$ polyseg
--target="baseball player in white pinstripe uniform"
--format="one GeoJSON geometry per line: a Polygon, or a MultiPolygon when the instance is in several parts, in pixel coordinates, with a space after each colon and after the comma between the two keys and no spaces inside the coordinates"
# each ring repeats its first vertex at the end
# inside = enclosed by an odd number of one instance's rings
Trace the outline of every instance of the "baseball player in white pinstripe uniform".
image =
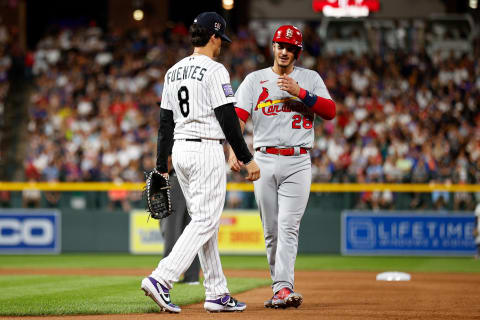
{"type": "MultiPolygon", "coordinates": [[[[236,93],[237,102],[236,109],[242,130],[249,116],[253,123],[255,158],[262,171],[262,177],[254,183],[255,196],[260,211],[272,281],[273,297],[265,302],[265,307],[278,308],[299,307],[303,300],[302,295],[294,291],[294,268],[297,252],[300,223],[308,201],[311,182],[311,162],[309,152],[313,145],[314,139],[313,121],[316,115],[328,120],[335,117],[335,106],[321,78],[317,72],[293,66],[302,49],[302,34],[295,26],[285,25],[276,30],[273,40],[274,66],[249,74],[242,83],[236,93]]],[[[235,171],[241,170],[241,163],[232,151],[229,157],[230,168],[235,171]]]]}
{"type": "Polygon", "coordinates": [[[167,158],[173,139],[172,162],[187,203],[187,208],[192,220],[186,227],[168,256],[163,258],[151,275],[142,280],[141,289],[163,310],[176,313],[181,311],[180,307],[171,302],[169,292],[182,273],[189,267],[198,252],[204,276],[204,286],[207,292],[204,307],[208,312],[241,311],[246,310],[246,304],[238,301],[230,296],[220,259],[218,249],[218,236],[219,222],[225,201],[226,189],[226,178],[225,157],[222,143],[226,137],[237,157],[247,169],[248,174],[247,179],[253,181],[260,177],[260,171],[243,138],[233,104],[235,100],[228,73],[224,66],[212,59],[219,55],[222,41],[231,42],[225,34],[226,22],[221,16],[214,12],[204,12],[197,17],[190,29],[191,37],[194,53],[178,62],[166,72],[162,96],[157,153],[157,170],[168,178],[167,158]]]}

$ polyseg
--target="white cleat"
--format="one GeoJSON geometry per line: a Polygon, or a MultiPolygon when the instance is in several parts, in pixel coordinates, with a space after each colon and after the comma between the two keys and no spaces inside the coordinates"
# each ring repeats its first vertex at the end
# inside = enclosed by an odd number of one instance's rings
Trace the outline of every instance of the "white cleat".
{"type": "Polygon", "coordinates": [[[235,299],[229,295],[226,295],[222,297],[215,300],[205,300],[204,307],[207,312],[243,312],[246,308],[246,304],[235,299]]]}
{"type": "Polygon", "coordinates": [[[169,290],[159,283],[158,281],[151,277],[143,278],[141,285],[141,289],[145,292],[145,295],[150,297],[160,308],[162,312],[163,311],[174,313],[181,313],[181,308],[171,302],[170,297],[169,290]]]}

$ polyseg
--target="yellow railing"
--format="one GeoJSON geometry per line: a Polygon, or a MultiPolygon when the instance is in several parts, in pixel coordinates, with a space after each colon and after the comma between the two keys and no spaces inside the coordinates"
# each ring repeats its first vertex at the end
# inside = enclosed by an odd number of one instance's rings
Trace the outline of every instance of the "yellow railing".
{"type": "MultiPolygon", "coordinates": [[[[345,183],[313,183],[311,187],[311,192],[352,192],[375,191],[389,190],[393,192],[427,192],[438,191],[461,192],[480,192],[480,185],[472,184],[389,184],[377,183],[367,184],[345,183]]],[[[141,191],[145,184],[143,183],[127,183],[95,182],[56,183],[42,182],[32,183],[24,182],[0,182],[0,191],[19,191],[31,189],[35,189],[43,191],[101,191],[118,190],[141,191]]],[[[252,183],[227,183],[227,191],[245,191],[250,192],[254,191],[252,183]]]]}

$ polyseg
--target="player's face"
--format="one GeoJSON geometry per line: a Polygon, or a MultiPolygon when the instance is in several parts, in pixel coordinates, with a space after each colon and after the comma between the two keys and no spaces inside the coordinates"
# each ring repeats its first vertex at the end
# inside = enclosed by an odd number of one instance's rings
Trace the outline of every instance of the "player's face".
{"type": "Polygon", "coordinates": [[[290,44],[284,43],[273,43],[273,50],[275,62],[278,66],[283,67],[289,67],[294,62],[295,58],[295,53],[296,53],[298,49],[299,48],[295,46],[290,44]]]}

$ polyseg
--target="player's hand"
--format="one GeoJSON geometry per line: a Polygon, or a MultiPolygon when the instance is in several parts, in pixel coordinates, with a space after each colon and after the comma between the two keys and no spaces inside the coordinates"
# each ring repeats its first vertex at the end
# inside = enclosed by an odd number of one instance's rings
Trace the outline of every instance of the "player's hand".
{"type": "Polygon", "coordinates": [[[255,181],[259,179],[260,177],[260,169],[254,159],[247,164],[245,166],[247,170],[248,174],[246,178],[247,180],[251,181],[255,181]]]}
{"type": "Polygon", "coordinates": [[[232,171],[239,172],[243,166],[243,162],[239,161],[236,156],[233,150],[230,145],[229,150],[229,152],[228,163],[232,171]]]}
{"type": "Polygon", "coordinates": [[[234,150],[230,150],[228,162],[231,170],[237,172],[239,172],[240,171],[242,166],[243,166],[243,162],[239,161],[236,157],[233,151],[234,150]]]}
{"type": "Polygon", "coordinates": [[[161,173],[159,167],[155,168],[155,169],[157,172],[158,173],[164,177],[164,178],[168,180],[169,179],[169,175],[168,171],[167,173],[161,173]]]}
{"type": "Polygon", "coordinates": [[[277,84],[280,89],[287,92],[292,95],[298,97],[298,96],[300,92],[300,87],[296,81],[285,73],[279,77],[277,81],[277,84]]]}

